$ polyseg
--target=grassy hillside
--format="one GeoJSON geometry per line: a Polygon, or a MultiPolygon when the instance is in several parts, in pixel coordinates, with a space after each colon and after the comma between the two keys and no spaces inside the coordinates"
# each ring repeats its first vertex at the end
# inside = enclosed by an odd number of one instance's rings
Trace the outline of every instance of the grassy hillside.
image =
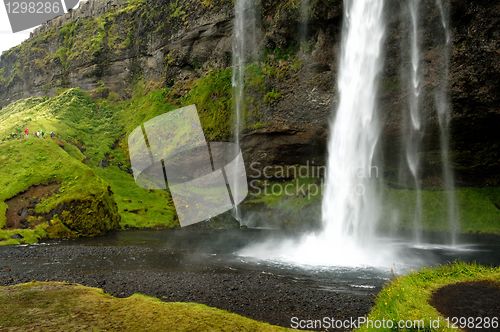
{"type": "Polygon", "coordinates": [[[87,166],[71,156],[60,147],[55,141],[31,138],[26,140],[16,140],[0,144],[0,161],[2,168],[0,175],[0,228],[6,226],[6,213],[7,207],[6,200],[35,185],[52,184],[58,184],[58,192],[40,201],[35,208],[36,215],[28,217],[31,230],[20,232],[14,229],[4,230],[0,229],[0,244],[4,241],[8,243],[25,242],[29,243],[34,242],[40,237],[67,237],[100,235],[118,226],[119,216],[113,199],[108,190],[108,185],[87,166]],[[23,237],[18,236],[16,240],[11,238],[15,234],[19,234],[23,237]]]}
{"type": "Polygon", "coordinates": [[[127,298],[116,298],[106,294],[102,290],[78,285],[54,282],[46,283],[35,282],[5,287],[0,287],[0,329],[5,328],[11,331],[23,331],[30,330],[35,331],[50,330],[73,331],[80,330],[105,331],[164,331],[171,330],[175,326],[175,331],[283,331],[287,329],[259,322],[231,313],[199,304],[191,303],[166,303],[150,297],[138,294],[133,295],[127,298]]]}
{"type": "MultiPolygon", "coordinates": [[[[58,192],[50,197],[41,199],[36,208],[37,214],[48,214],[62,204],[79,201],[86,197],[91,197],[94,201],[99,195],[106,198],[106,204],[113,206],[117,205],[121,227],[176,227],[175,214],[169,193],[164,191],[150,191],[137,187],[130,172],[126,142],[127,134],[137,126],[148,119],[172,109],[165,101],[162,91],[142,95],[126,102],[110,103],[106,101],[96,101],[78,89],[69,89],[52,98],[30,98],[16,102],[0,110],[0,158],[2,166],[0,173],[0,183],[3,189],[0,193],[0,244],[33,242],[40,237],[63,235],[59,232],[52,232],[39,222],[22,231],[6,230],[1,228],[6,226],[5,213],[7,206],[5,201],[23,192],[36,185],[56,183],[60,186],[58,192]],[[45,131],[45,138],[37,138],[33,135],[35,131],[45,131]],[[23,133],[25,128],[29,128],[31,134],[26,138],[23,133]],[[53,140],[49,135],[52,131],[57,135],[53,140]],[[14,234],[22,234],[13,238],[14,234]]],[[[78,233],[73,235],[89,235],[88,233],[78,233]]]]}

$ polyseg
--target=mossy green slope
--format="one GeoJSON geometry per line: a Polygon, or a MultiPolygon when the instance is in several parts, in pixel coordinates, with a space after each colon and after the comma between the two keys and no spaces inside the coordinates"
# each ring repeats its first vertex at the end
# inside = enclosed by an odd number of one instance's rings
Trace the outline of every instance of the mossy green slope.
{"type": "Polygon", "coordinates": [[[79,330],[106,331],[266,331],[283,331],[287,329],[259,322],[231,313],[199,304],[191,303],[166,303],[147,296],[136,294],[126,298],[116,298],[106,294],[100,289],[86,287],[78,285],[52,282],[48,283],[34,282],[0,288],[0,329],[6,329],[10,331],[75,331],[79,330]]]}
{"type": "Polygon", "coordinates": [[[201,123],[208,140],[212,141],[228,139],[232,131],[231,125],[232,121],[231,111],[232,109],[232,93],[231,78],[232,72],[230,68],[222,70],[215,70],[210,72],[195,82],[191,90],[182,99],[182,103],[186,105],[194,104],[197,105],[201,123]]]}
{"type": "Polygon", "coordinates": [[[40,237],[59,237],[88,236],[99,235],[117,227],[119,219],[115,204],[108,190],[108,185],[96,175],[90,168],[71,156],[52,140],[31,138],[0,143],[0,163],[2,167],[0,174],[0,185],[2,189],[0,193],[0,244],[5,240],[7,245],[19,242],[34,242],[40,237]],[[16,230],[1,230],[6,223],[6,207],[5,200],[35,185],[46,184],[57,182],[60,186],[57,193],[40,202],[36,207],[36,212],[42,220],[34,220],[38,225],[32,233],[27,230],[20,232],[16,230]],[[15,234],[21,234],[23,238],[15,240],[9,238],[15,234]],[[60,213],[47,215],[55,209],[60,213]]]}
{"type": "Polygon", "coordinates": [[[110,183],[116,199],[122,219],[122,227],[127,228],[162,227],[178,227],[174,206],[169,192],[161,190],[148,190],[138,187],[128,170],[130,166],[128,151],[128,136],[136,127],[157,116],[172,110],[176,107],[167,102],[166,95],[167,91],[163,89],[155,89],[148,92],[141,82],[137,82],[133,98],[123,101],[114,101],[110,99],[100,101],[101,106],[112,109],[114,116],[112,120],[115,127],[121,130],[115,138],[112,148],[106,150],[110,166],[105,168],[99,168],[95,171],[110,183]]]}
{"type": "Polygon", "coordinates": [[[98,105],[87,95],[78,89],[69,89],[52,98],[30,98],[16,102],[0,110],[0,138],[5,141],[11,139],[20,129],[29,128],[31,137],[36,131],[43,130],[47,135],[53,130],[59,138],[73,146],[69,151],[74,157],[83,159],[87,158],[95,162],[103,158],[107,150],[111,148],[115,138],[119,133],[120,128],[113,125],[113,115],[110,109],[98,105]],[[75,152],[74,147],[78,147],[82,153],[75,152]]]}
{"type": "MultiPolygon", "coordinates": [[[[11,198],[35,185],[56,182],[61,183],[61,189],[56,196],[41,202],[37,207],[40,213],[47,213],[59,204],[67,203],[81,196],[95,196],[97,191],[113,193],[110,197],[116,201],[121,219],[121,227],[176,227],[175,214],[169,193],[164,191],[149,191],[136,186],[130,171],[126,141],[127,134],[143,122],[173,108],[165,102],[164,93],[160,91],[140,95],[126,102],[111,102],[104,100],[94,100],[79,89],[69,89],[52,98],[38,97],[18,101],[0,110],[0,154],[2,158],[2,168],[0,172],[0,179],[5,179],[0,201],[0,230],[5,224],[5,200],[11,198]],[[34,138],[34,131],[45,131],[45,139],[34,138]],[[30,134],[27,139],[23,134],[24,128],[29,128],[30,134]],[[50,139],[50,131],[56,132],[56,139],[50,139]]],[[[27,230],[22,231],[24,239],[16,240],[10,239],[12,231],[1,230],[4,243],[33,242],[39,237],[48,235],[38,229],[37,236],[27,230]]]]}

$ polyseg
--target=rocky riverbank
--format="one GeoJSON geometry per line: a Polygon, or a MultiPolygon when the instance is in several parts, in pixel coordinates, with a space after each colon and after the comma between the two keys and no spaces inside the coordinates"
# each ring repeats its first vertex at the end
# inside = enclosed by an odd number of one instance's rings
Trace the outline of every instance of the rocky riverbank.
{"type": "MultiPolygon", "coordinates": [[[[67,245],[63,243],[54,245],[42,245],[26,247],[0,247],[0,285],[11,285],[32,281],[63,281],[77,283],[88,286],[103,288],[106,292],[119,297],[125,297],[138,293],[154,296],[166,302],[195,302],[226,310],[258,320],[289,327],[292,317],[307,319],[326,317],[334,317],[338,319],[347,319],[366,315],[374,302],[374,298],[385,280],[373,278],[369,282],[376,282],[376,286],[365,288],[348,287],[349,280],[330,280],[308,277],[299,271],[292,274],[284,270],[251,264],[244,266],[235,262],[223,261],[214,264],[206,263],[218,260],[212,256],[194,256],[189,252],[176,252],[166,249],[155,250],[142,246],[67,245]]],[[[352,284],[358,282],[352,278],[352,284]]]]}

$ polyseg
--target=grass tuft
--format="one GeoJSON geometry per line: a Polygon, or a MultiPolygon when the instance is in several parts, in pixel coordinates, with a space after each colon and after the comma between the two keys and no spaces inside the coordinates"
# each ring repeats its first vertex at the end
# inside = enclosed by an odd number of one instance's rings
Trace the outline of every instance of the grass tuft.
{"type": "MultiPolygon", "coordinates": [[[[392,320],[395,327],[399,321],[405,321],[422,322],[424,326],[422,330],[431,331],[449,331],[444,317],[429,303],[433,292],[446,285],[462,282],[475,281],[491,281],[500,282],[500,267],[491,268],[475,264],[457,262],[452,264],[440,266],[435,268],[426,268],[408,275],[399,277],[393,281],[378,294],[375,305],[369,315],[368,320],[375,321],[392,320]],[[430,322],[439,320],[440,324],[439,328],[431,328],[430,322]]],[[[371,331],[374,329],[364,326],[358,331],[371,331]]],[[[391,331],[391,329],[377,329],[377,331],[391,331]]]]}

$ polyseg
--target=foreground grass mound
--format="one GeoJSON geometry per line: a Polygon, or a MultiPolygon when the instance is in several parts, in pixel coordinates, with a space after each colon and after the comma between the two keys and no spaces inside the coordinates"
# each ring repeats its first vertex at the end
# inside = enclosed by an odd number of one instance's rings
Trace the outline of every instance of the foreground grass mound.
{"type": "Polygon", "coordinates": [[[154,298],[136,294],[126,298],[116,298],[106,294],[99,289],[63,283],[53,282],[46,283],[35,282],[13,286],[0,287],[0,330],[6,329],[10,331],[47,331],[78,331],[83,330],[102,331],[167,331],[171,330],[182,331],[282,331],[286,329],[259,322],[231,313],[199,304],[191,303],[166,303],[154,298]]]}
{"type": "MultiPolygon", "coordinates": [[[[484,281],[491,281],[500,283],[500,267],[491,268],[474,264],[455,263],[434,268],[425,268],[418,272],[412,273],[406,276],[399,277],[381,291],[377,297],[375,306],[369,315],[368,320],[373,322],[392,321],[395,328],[384,328],[376,329],[371,326],[365,326],[359,331],[390,331],[397,330],[398,322],[412,322],[422,330],[431,331],[440,331],[457,330],[448,328],[445,318],[430,303],[433,292],[444,286],[461,282],[484,281]],[[435,325],[439,321],[437,325],[431,326],[432,321],[435,325]]],[[[412,330],[411,328],[402,328],[398,330],[412,330]]],[[[415,326],[413,330],[418,330],[415,326]]]]}
{"type": "Polygon", "coordinates": [[[2,189],[0,193],[0,244],[34,243],[40,238],[50,238],[88,236],[101,235],[110,230],[117,228],[119,224],[119,217],[116,205],[107,184],[102,180],[88,167],[68,154],[53,139],[32,139],[16,140],[0,144],[0,163],[2,167],[0,174],[0,185],[2,189]],[[27,191],[34,186],[43,186],[52,185],[55,189],[49,194],[45,196],[34,196],[26,198],[34,202],[30,207],[24,207],[22,211],[14,211],[14,215],[22,213],[26,214],[23,227],[13,227],[9,225],[6,213],[9,207],[6,202],[27,191]]]}

